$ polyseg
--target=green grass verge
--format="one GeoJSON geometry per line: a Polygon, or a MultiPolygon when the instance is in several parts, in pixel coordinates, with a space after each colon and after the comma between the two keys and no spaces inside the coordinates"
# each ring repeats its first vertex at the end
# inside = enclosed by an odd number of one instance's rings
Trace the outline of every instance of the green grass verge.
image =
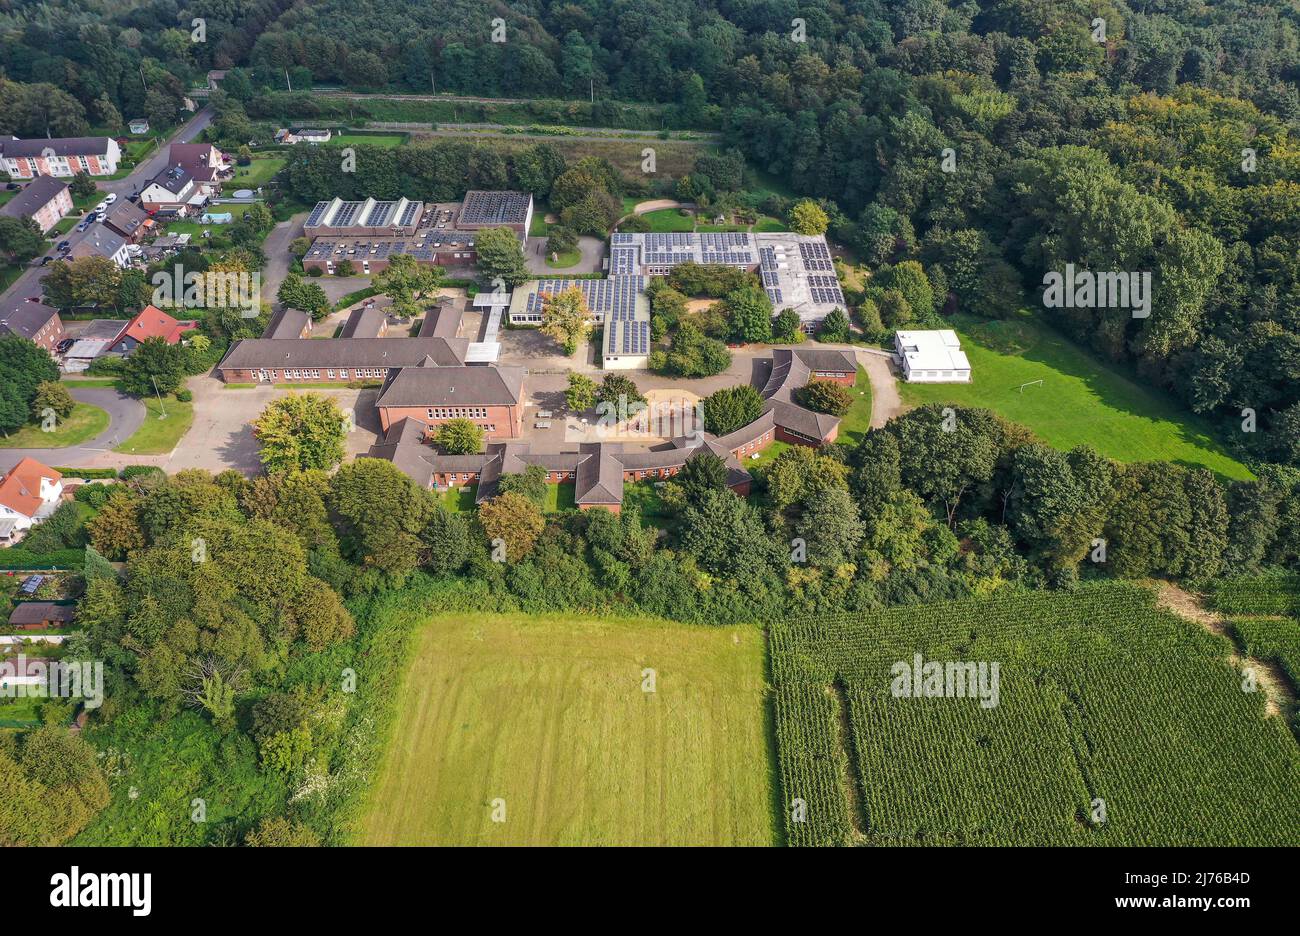
{"type": "Polygon", "coordinates": [[[1025,317],[1009,321],[979,322],[958,318],[957,329],[972,366],[971,384],[899,384],[902,397],[907,404],[947,403],[988,408],[1031,429],[1047,443],[1064,451],[1084,443],[1121,462],[1165,460],[1191,467],[1204,467],[1233,480],[1253,477],[1247,468],[1228,454],[1207,422],[1187,412],[1169,396],[1137,383],[1133,378],[1078,347],[1041,322],[1025,317]]]}
{"type": "Polygon", "coordinates": [[[848,412],[841,419],[837,441],[850,446],[856,446],[866,434],[870,427],[872,404],[871,384],[865,369],[859,366],[857,370],[856,385],[849,389],[855,399],[848,412]]]}
{"type": "Polygon", "coordinates": [[[0,440],[0,448],[62,448],[81,444],[103,433],[109,427],[110,417],[104,409],[77,401],[71,413],[57,428],[50,432],[43,431],[39,425],[28,425],[0,440]]]}
{"type": "Polygon", "coordinates": [[[769,845],[775,841],[771,760],[766,734],[763,636],[756,628],[707,629],[652,620],[463,613],[431,619],[422,629],[399,696],[397,722],[357,838],[364,845],[769,845]],[[654,670],[654,692],[642,691],[646,668],[654,670]],[[494,801],[504,801],[505,822],[493,821],[494,801]]]}
{"type": "Polygon", "coordinates": [[[447,509],[454,512],[466,512],[475,510],[475,499],[478,487],[476,483],[461,487],[451,488],[441,493],[440,500],[443,506],[447,509]]]}
{"type": "Polygon", "coordinates": [[[351,146],[360,145],[369,145],[387,148],[393,148],[403,145],[409,137],[405,134],[392,134],[344,133],[333,136],[329,141],[330,145],[351,146]]]}
{"type": "Polygon", "coordinates": [[[137,431],[113,450],[119,453],[141,455],[166,454],[172,452],[193,422],[193,403],[177,401],[174,396],[167,396],[162,403],[155,397],[141,399],[147,411],[144,421],[137,431]]]}
{"type": "Polygon", "coordinates": [[[576,486],[570,482],[562,484],[547,484],[547,493],[543,508],[544,513],[554,513],[576,509],[576,486]]]}

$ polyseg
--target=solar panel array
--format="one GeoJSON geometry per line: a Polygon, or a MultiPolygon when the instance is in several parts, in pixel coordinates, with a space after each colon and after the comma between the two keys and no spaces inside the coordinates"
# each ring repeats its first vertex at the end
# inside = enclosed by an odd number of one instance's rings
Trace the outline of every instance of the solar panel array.
{"type": "Polygon", "coordinates": [[[615,276],[622,275],[631,275],[637,273],[637,259],[639,251],[633,246],[615,246],[611,251],[610,274],[615,276]]]}
{"type": "Polygon", "coordinates": [[[829,272],[833,271],[833,266],[827,246],[822,242],[814,242],[800,241],[799,248],[805,269],[809,271],[822,271],[829,272]]]}
{"type": "Polygon", "coordinates": [[[607,324],[607,338],[606,353],[610,355],[620,354],[627,355],[649,355],[650,335],[649,322],[642,320],[630,320],[607,324]]]}
{"type": "Polygon", "coordinates": [[[365,226],[382,226],[387,224],[389,215],[395,206],[396,202],[386,201],[376,201],[361,223],[365,226]]]}
{"type": "Polygon", "coordinates": [[[766,291],[773,305],[778,306],[784,301],[782,290],[778,287],[768,287],[766,291]]]}
{"type": "Polygon", "coordinates": [[[614,245],[629,245],[634,243],[635,239],[631,233],[614,233],[611,238],[611,243],[614,245]]]}
{"type": "Polygon", "coordinates": [[[422,203],[417,201],[408,201],[396,223],[399,226],[406,226],[413,224],[422,207],[422,203]]]}
{"type": "Polygon", "coordinates": [[[341,205],[338,213],[331,222],[331,226],[336,227],[346,227],[351,225],[364,203],[362,202],[345,202],[341,205]]]}
{"type": "Polygon", "coordinates": [[[774,249],[770,247],[760,247],[760,269],[764,271],[774,271],[778,268],[774,249]]]}
{"type": "Polygon", "coordinates": [[[463,224],[523,223],[526,217],[529,199],[527,194],[516,192],[475,191],[467,193],[464,201],[460,219],[463,224]]]}
{"type": "Polygon", "coordinates": [[[816,287],[811,287],[810,292],[814,302],[818,304],[843,304],[844,300],[842,292],[837,288],[833,289],[816,287]]]}
{"type": "Polygon", "coordinates": [[[747,250],[751,247],[749,234],[734,232],[726,233],[703,233],[699,235],[701,247],[707,249],[725,250],[729,248],[743,248],[747,250]]]}
{"type": "Polygon", "coordinates": [[[311,227],[319,224],[323,216],[330,206],[331,202],[327,201],[321,201],[316,204],[305,223],[305,227],[311,227]]]}

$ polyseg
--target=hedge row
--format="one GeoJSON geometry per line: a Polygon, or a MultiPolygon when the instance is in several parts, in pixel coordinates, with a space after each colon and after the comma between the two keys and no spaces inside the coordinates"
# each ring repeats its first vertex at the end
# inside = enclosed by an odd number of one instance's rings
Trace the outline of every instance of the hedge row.
{"type": "Polygon", "coordinates": [[[85,565],[85,549],[66,549],[43,553],[34,553],[19,547],[11,547],[0,550],[0,569],[21,569],[28,570],[51,569],[64,569],[80,571],[85,565]]]}

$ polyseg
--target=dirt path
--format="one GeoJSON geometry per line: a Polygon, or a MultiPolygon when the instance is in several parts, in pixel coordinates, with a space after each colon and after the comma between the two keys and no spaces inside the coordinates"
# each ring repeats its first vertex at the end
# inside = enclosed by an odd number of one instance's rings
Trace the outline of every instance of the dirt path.
{"type": "Polygon", "coordinates": [[[1244,656],[1238,651],[1228,623],[1217,613],[1206,608],[1197,596],[1171,583],[1161,582],[1157,584],[1157,604],[1162,607],[1203,627],[1210,632],[1231,640],[1234,648],[1228,659],[1233,666],[1241,671],[1252,670],[1256,681],[1266,698],[1265,707],[1267,715],[1272,716],[1289,709],[1296,701],[1285,678],[1277,665],[1271,662],[1244,656]]]}

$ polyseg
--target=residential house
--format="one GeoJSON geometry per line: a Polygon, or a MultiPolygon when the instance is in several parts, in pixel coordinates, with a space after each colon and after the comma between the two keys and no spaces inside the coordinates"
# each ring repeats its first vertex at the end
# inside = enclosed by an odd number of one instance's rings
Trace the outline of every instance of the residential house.
{"type": "Polygon", "coordinates": [[[96,176],[111,175],[116,172],[122,153],[117,142],[110,137],[85,137],[23,140],[13,137],[6,140],[0,138],[0,164],[13,179],[28,179],[43,175],[69,178],[80,171],[96,176]]]}
{"type": "Polygon", "coordinates": [[[36,222],[42,233],[47,234],[62,219],[73,211],[73,202],[68,185],[49,176],[40,176],[29,183],[7,203],[0,207],[0,216],[29,217],[36,222]]]}
{"type": "Polygon", "coordinates": [[[128,354],[143,341],[150,338],[161,338],[170,346],[182,341],[185,333],[198,328],[198,322],[191,320],[179,320],[152,305],[148,305],[125,325],[108,346],[107,351],[114,353],[128,354]]]}
{"type": "Polygon", "coordinates": [[[147,211],[173,213],[182,217],[202,209],[211,195],[204,185],[182,166],[171,165],[161,171],[141,190],[139,204],[147,211]]]}
{"type": "Polygon", "coordinates": [[[16,295],[9,299],[0,301],[0,334],[11,334],[26,338],[49,352],[66,336],[57,310],[42,303],[29,301],[16,295]]]}
{"type": "Polygon", "coordinates": [[[123,237],[102,224],[94,224],[83,238],[75,243],[65,255],[72,259],[95,256],[110,259],[118,266],[124,268],[130,265],[131,260],[126,241],[123,237]]]}
{"type": "Polygon", "coordinates": [[[63,486],[61,473],[29,457],[23,457],[0,481],[0,520],[13,520],[15,531],[23,531],[52,514],[61,501],[63,486]]]}
{"type": "Polygon", "coordinates": [[[129,244],[138,243],[157,227],[148,214],[135,203],[122,199],[108,207],[103,225],[120,236],[129,244]]]}

